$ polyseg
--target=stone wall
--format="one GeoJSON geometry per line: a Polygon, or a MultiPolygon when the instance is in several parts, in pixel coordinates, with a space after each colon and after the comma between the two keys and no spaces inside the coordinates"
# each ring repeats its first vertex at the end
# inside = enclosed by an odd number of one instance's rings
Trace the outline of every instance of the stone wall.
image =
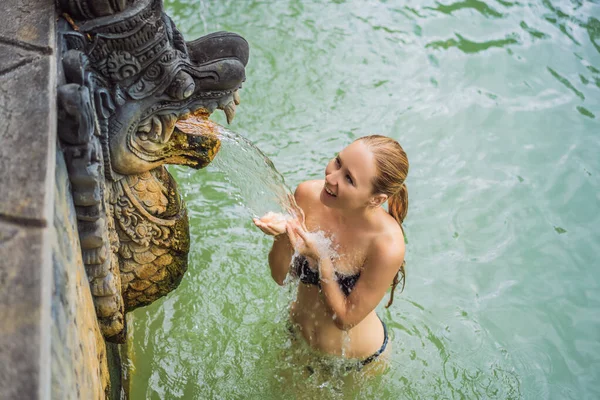
{"type": "Polygon", "coordinates": [[[52,1],[34,1],[4,0],[0,6],[3,16],[0,26],[0,129],[0,373],[0,399],[49,398],[50,366],[51,258],[50,241],[54,193],[54,168],[56,133],[56,116],[54,106],[56,61],[53,53],[54,33],[54,5],[52,1]]]}
{"type": "Polygon", "coordinates": [[[51,390],[53,399],[104,399],[109,389],[109,377],[105,343],[99,329],[92,299],[81,255],[74,208],[69,188],[68,176],[62,153],[58,150],[56,166],[55,208],[51,239],[53,267],[52,320],[51,330],[52,336],[51,350],[52,386],[51,390]]]}
{"type": "Polygon", "coordinates": [[[3,17],[0,26],[0,399],[101,399],[106,397],[108,378],[105,346],[99,332],[84,269],[81,261],[73,207],[68,188],[68,181],[62,155],[57,148],[56,111],[57,62],[55,52],[55,4],[53,0],[1,0],[0,7],[3,17]]]}

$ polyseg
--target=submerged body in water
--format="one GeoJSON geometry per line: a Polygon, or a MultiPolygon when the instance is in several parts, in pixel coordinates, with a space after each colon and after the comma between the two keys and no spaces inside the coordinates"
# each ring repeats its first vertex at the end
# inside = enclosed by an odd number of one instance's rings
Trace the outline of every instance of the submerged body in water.
{"type": "Polygon", "coordinates": [[[358,367],[377,364],[389,351],[387,332],[375,309],[391,285],[395,288],[404,272],[404,238],[401,226],[408,205],[407,192],[404,183],[408,170],[408,160],[400,145],[391,139],[379,135],[359,139],[343,150],[327,166],[324,180],[307,181],[299,185],[295,192],[295,200],[304,212],[304,218],[288,221],[268,215],[253,222],[264,232],[276,237],[268,259],[273,279],[282,286],[289,272],[300,278],[297,296],[290,309],[290,317],[294,330],[316,351],[358,361],[358,367]],[[322,232],[330,243],[329,249],[325,249],[313,232],[322,232]],[[387,200],[389,204],[390,214],[381,206],[387,200]]]}
{"type": "Polygon", "coordinates": [[[301,337],[312,349],[324,354],[339,356],[356,361],[353,365],[360,369],[373,364],[390,352],[386,326],[374,311],[390,284],[395,288],[399,273],[403,275],[404,241],[401,223],[406,213],[407,195],[404,183],[408,169],[408,160],[400,145],[394,140],[381,136],[372,136],[359,139],[345,149],[328,164],[325,173],[325,180],[307,181],[299,185],[293,196],[269,159],[248,140],[204,118],[190,118],[181,129],[196,130],[208,128],[221,140],[222,148],[214,163],[222,172],[238,171],[229,175],[229,179],[235,180],[240,191],[239,201],[255,216],[266,207],[280,212],[268,212],[254,222],[266,233],[276,237],[269,259],[272,276],[282,286],[289,273],[300,278],[297,296],[290,310],[290,330],[296,338],[301,337]],[[389,200],[391,215],[381,207],[385,201],[389,200]],[[262,185],[253,184],[258,179],[262,185]]]}
{"type": "MultiPolygon", "coordinates": [[[[296,299],[290,310],[290,318],[302,336],[311,347],[325,353],[338,355],[347,358],[364,360],[379,352],[385,340],[383,324],[372,308],[360,321],[346,321],[338,316],[327,302],[316,262],[314,259],[306,262],[313,265],[307,266],[318,279],[318,285],[301,280],[296,299]]],[[[339,256],[333,257],[334,279],[337,287],[344,297],[345,303],[350,296],[357,297],[362,294],[355,291],[361,279],[366,258],[367,244],[374,235],[372,231],[343,226],[341,221],[335,221],[334,210],[318,206],[319,196],[324,186],[324,181],[310,181],[300,185],[297,191],[298,201],[306,211],[306,223],[307,231],[320,230],[329,233],[333,248],[338,252],[339,256]],[[351,281],[354,285],[347,285],[351,281]]],[[[375,214],[383,213],[385,217],[390,218],[385,211],[380,207],[375,214]]],[[[386,229],[382,225],[376,229],[386,229]]],[[[382,217],[378,214],[376,220],[382,217]]],[[[292,269],[291,273],[298,273],[292,269]]]]}

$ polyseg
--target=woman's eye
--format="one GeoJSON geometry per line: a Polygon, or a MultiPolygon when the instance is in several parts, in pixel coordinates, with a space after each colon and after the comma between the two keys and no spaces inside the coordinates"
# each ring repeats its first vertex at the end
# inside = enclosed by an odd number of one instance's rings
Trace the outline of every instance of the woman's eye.
{"type": "Polygon", "coordinates": [[[340,161],[338,157],[336,157],[335,160],[336,165],[339,166],[341,165],[340,161]]]}
{"type": "Polygon", "coordinates": [[[348,175],[346,175],[346,179],[349,183],[353,185],[353,181],[351,177],[348,175]]]}

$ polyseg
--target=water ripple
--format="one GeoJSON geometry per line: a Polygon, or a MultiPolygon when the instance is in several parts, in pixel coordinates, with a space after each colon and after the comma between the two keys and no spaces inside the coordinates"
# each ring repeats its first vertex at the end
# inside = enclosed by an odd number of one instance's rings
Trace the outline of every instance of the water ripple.
{"type": "Polygon", "coordinates": [[[442,4],[438,3],[437,7],[424,7],[425,9],[429,9],[441,12],[447,14],[451,14],[456,11],[467,9],[471,9],[475,10],[483,15],[487,17],[491,17],[500,18],[504,16],[503,14],[495,10],[488,5],[484,2],[477,0],[468,0],[464,1],[447,4],[442,4]]]}
{"type": "Polygon", "coordinates": [[[426,44],[425,48],[444,49],[446,50],[450,48],[455,47],[467,54],[481,52],[493,48],[500,48],[519,43],[518,36],[517,34],[513,34],[509,35],[504,39],[490,40],[482,42],[477,42],[467,39],[458,33],[454,33],[458,40],[453,38],[442,41],[436,41],[426,44]]]}
{"type": "Polygon", "coordinates": [[[326,160],[355,138],[370,133],[384,133],[402,142],[412,164],[407,183],[412,201],[407,219],[407,287],[390,309],[377,309],[391,332],[391,369],[370,382],[348,383],[345,378],[306,377],[301,367],[284,357],[291,342],[285,331],[286,311],[294,289],[281,289],[270,280],[266,259],[271,242],[254,229],[246,211],[236,200],[231,182],[212,167],[199,171],[171,167],[188,205],[192,240],[189,270],[179,288],[167,297],[132,314],[131,353],[132,398],[366,398],[598,398],[600,394],[600,298],[597,256],[600,252],[600,136],[600,5],[597,1],[505,0],[409,0],[405,2],[319,1],[202,2],[169,0],[165,6],[189,39],[218,29],[239,32],[250,41],[251,55],[238,112],[231,130],[244,133],[270,157],[291,187],[308,178],[322,178],[326,160]]]}

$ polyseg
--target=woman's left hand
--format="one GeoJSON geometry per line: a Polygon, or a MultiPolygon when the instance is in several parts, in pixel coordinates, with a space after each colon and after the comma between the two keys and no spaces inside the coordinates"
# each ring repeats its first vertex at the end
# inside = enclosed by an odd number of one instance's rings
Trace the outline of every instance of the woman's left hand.
{"type": "Polygon", "coordinates": [[[314,239],[299,222],[295,220],[293,221],[289,221],[286,225],[286,231],[292,245],[298,253],[317,261],[323,256],[320,251],[314,239]]]}

